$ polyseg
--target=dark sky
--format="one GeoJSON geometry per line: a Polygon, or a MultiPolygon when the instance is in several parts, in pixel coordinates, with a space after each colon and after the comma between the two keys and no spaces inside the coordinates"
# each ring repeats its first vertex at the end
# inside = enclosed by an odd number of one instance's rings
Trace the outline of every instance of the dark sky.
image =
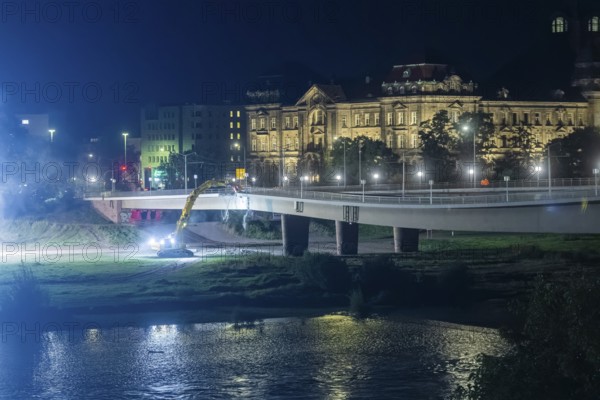
{"type": "Polygon", "coordinates": [[[461,72],[477,80],[484,79],[534,43],[536,34],[547,27],[548,1],[536,0],[475,1],[441,0],[346,1],[342,0],[307,1],[241,0],[236,1],[202,0],[184,1],[125,0],[94,2],[2,2],[0,32],[2,107],[9,111],[50,113],[57,130],[73,137],[105,136],[119,139],[122,129],[139,136],[139,110],[144,104],[217,101],[227,96],[241,97],[250,81],[259,74],[277,71],[285,64],[313,70],[320,76],[341,78],[383,73],[396,64],[421,61],[424,54],[457,66],[461,72]]]}

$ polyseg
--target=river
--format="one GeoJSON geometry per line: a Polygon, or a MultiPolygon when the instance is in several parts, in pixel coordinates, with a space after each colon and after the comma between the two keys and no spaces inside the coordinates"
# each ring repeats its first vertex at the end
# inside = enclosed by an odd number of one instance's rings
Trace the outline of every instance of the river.
{"type": "Polygon", "coordinates": [[[417,321],[394,318],[380,318],[357,320],[342,315],[327,315],[322,317],[302,319],[270,319],[246,326],[222,323],[152,326],[144,328],[120,327],[80,329],[69,325],[58,331],[44,332],[41,327],[3,326],[0,348],[0,399],[241,399],[444,399],[457,383],[463,383],[476,364],[478,353],[497,354],[503,350],[503,342],[495,330],[427,321],[417,321]]]}

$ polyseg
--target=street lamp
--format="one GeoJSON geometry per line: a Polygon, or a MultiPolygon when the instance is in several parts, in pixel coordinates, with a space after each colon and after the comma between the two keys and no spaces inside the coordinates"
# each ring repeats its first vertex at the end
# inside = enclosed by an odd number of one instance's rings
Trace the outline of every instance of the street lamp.
{"type": "Polygon", "coordinates": [[[504,180],[506,183],[506,202],[509,202],[509,186],[510,176],[504,176],[504,180]]]}
{"type": "MultiPolygon", "coordinates": [[[[473,129],[473,166],[472,170],[473,180],[473,186],[475,189],[476,185],[476,175],[475,171],[476,163],[476,131],[477,130],[473,129]]],[[[471,128],[467,125],[466,125],[462,128],[464,132],[468,132],[471,128]]]]}
{"type": "Polygon", "coordinates": [[[377,184],[377,182],[379,178],[379,174],[378,173],[374,173],[376,174],[373,174],[373,177],[375,181],[375,187],[377,184]]]}
{"type": "Polygon", "coordinates": [[[430,205],[433,204],[433,199],[432,201],[433,197],[432,195],[433,193],[433,185],[434,181],[433,180],[429,180],[430,192],[430,205]]]}
{"type": "Polygon", "coordinates": [[[150,176],[149,178],[148,176],[149,186],[149,191],[151,194],[152,188],[152,176],[150,176]]]}
{"type": "Polygon", "coordinates": [[[303,181],[309,182],[308,181],[308,176],[304,176],[300,178],[300,198],[303,198],[303,181]]]}
{"type": "MultiPolygon", "coordinates": [[[[346,170],[346,141],[341,137],[336,137],[338,138],[334,138],[334,140],[339,140],[342,142],[343,146],[343,173],[344,187],[346,187],[346,175],[347,177],[346,170]]],[[[359,153],[360,155],[360,151],[359,149],[359,153]]]]}
{"type": "Polygon", "coordinates": [[[50,140],[52,144],[53,143],[53,139],[54,133],[57,131],[54,129],[49,129],[50,136],[50,140]]]}
{"type": "Polygon", "coordinates": [[[173,153],[171,154],[178,155],[184,157],[184,189],[186,192],[187,194],[188,186],[187,166],[187,157],[195,154],[197,153],[193,152],[191,153],[185,154],[177,153],[173,153]]]}
{"type": "Polygon", "coordinates": [[[127,167],[127,138],[129,134],[127,132],[123,132],[122,135],[124,139],[124,162],[127,167]]]}
{"type": "Polygon", "coordinates": [[[540,174],[542,170],[542,167],[538,165],[537,164],[534,168],[535,171],[537,176],[537,186],[539,187],[540,174]]]}
{"type": "Polygon", "coordinates": [[[335,177],[337,181],[337,186],[339,187],[340,185],[341,177],[338,173],[338,175],[335,176],[337,177],[335,177]]]}
{"type": "Polygon", "coordinates": [[[358,145],[359,161],[359,181],[362,182],[362,144],[363,144],[362,140],[360,140],[358,145]]]}
{"type": "Polygon", "coordinates": [[[283,187],[285,187],[285,186],[288,182],[288,177],[284,175],[283,178],[283,187]]]}
{"type": "Polygon", "coordinates": [[[418,171],[417,174],[417,175],[419,179],[419,184],[423,183],[422,182],[423,171],[422,173],[422,171],[418,171]]]}
{"type": "Polygon", "coordinates": [[[366,180],[362,180],[361,178],[360,183],[362,186],[362,201],[364,204],[365,200],[365,188],[366,180]]]}
{"type": "Polygon", "coordinates": [[[194,177],[195,184],[194,187],[197,188],[197,181],[198,175],[196,174],[195,173],[193,177],[194,177]]]}
{"type": "Polygon", "coordinates": [[[598,196],[598,173],[600,172],[598,168],[594,168],[593,170],[595,186],[595,195],[598,196]]]}

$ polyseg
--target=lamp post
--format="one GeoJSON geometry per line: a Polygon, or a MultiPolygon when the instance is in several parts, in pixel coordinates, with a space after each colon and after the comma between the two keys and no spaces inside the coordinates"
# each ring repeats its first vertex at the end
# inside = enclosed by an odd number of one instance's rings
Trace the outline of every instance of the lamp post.
{"type": "Polygon", "coordinates": [[[127,132],[123,132],[122,135],[124,139],[124,163],[126,167],[127,165],[127,138],[129,134],[127,132]]]}
{"type": "Polygon", "coordinates": [[[362,186],[362,201],[364,204],[365,200],[365,188],[366,180],[362,180],[361,178],[360,183],[362,186]]]}
{"type": "Polygon", "coordinates": [[[433,199],[432,201],[433,197],[432,195],[433,193],[433,185],[434,181],[433,180],[429,180],[430,192],[430,205],[433,204],[433,199]]]}
{"type": "Polygon", "coordinates": [[[346,175],[347,177],[346,170],[346,142],[343,137],[337,137],[337,138],[333,140],[339,140],[342,142],[343,146],[343,175],[344,187],[346,187],[346,175]]]}
{"type": "Polygon", "coordinates": [[[151,194],[152,188],[152,177],[151,175],[148,179],[149,183],[149,191],[151,194]]]}
{"type": "Polygon", "coordinates": [[[375,181],[375,186],[376,186],[378,181],[379,175],[380,174],[376,173],[373,176],[373,177],[375,181]]]}
{"type": "Polygon", "coordinates": [[[598,168],[594,168],[593,170],[595,186],[595,196],[598,196],[598,175],[600,171],[598,168]]]}
{"type": "Polygon", "coordinates": [[[186,154],[177,153],[173,153],[171,154],[178,155],[184,157],[184,189],[186,192],[187,193],[188,188],[188,184],[187,165],[187,157],[195,154],[197,153],[194,152],[186,154]]]}
{"type": "Polygon", "coordinates": [[[194,174],[194,183],[195,181],[194,187],[197,188],[197,181],[198,175],[196,174],[194,174]]]}
{"type": "Polygon", "coordinates": [[[54,133],[57,131],[54,129],[49,129],[50,137],[50,142],[53,143],[53,139],[54,133]]]}
{"type": "Polygon", "coordinates": [[[504,180],[506,184],[506,202],[509,202],[509,186],[510,176],[504,176],[504,180]]]}
{"type": "Polygon", "coordinates": [[[362,139],[358,144],[359,162],[359,182],[362,182],[362,164],[362,139]]]}
{"type": "Polygon", "coordinates": [[[536,173],[537,177],[537,186],[539,187],[540,174],[542,170],[542,167],[538,165],[536,165],[534,169],[536,173]]]}
{"type": "Polygon", "coordinates": [[[300,178],[300,198],[303,198],[303,181],[307,181],[308,183],[308,177],[306,176],[304,176],[300,178]]]}
{"type": "MultiPolygon", "coordinates": [[[[477,130],[473,129],[473,165],[472,169],[473,181],[473,188],[477,187],[476,186],[476,174],[475,170],[476,166],[476,131],[477,130]]],[[[466,126],[463,126],[463,131],[467,132],[471,129],[468,125],[464,125],[466,126]]]]}
{"type": "Polygon", "coordinates": [[[339,187],[340,185],[341,177],[338,173],[338,175],[335,176],[337,177],[335,177],[337,181],[337,186],[339,187]]]}
{"type": "Polygon", "coordinates": [[[422,182],[423,171],[422,173],[422,171],[418,171],[417,174],[419,180],[419,184],[423,183],[422,182]]]}

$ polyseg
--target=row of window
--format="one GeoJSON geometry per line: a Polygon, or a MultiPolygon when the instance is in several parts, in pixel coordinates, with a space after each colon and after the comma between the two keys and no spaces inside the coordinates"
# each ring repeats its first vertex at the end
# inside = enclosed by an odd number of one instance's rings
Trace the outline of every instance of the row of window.
{"type": "MultiPolygon", "coordinates": [[[[267,117],[262,117],[258,119],[258,126],[257,123],[257,119],[252,117],[251,122],[251,130],[255,131],[257,128],[262,130],[266,129],[267,123],[267,117]]],[[[284,129],[298,129],[298,117],[296,116],[292,118],[290,117],[285,117],[284,129]]],[[[277,119],[274,117],[270,117],[270,126],[271,130],[277,130],[277,119]]],[[[239,122],[238,125],[239,128],[239,122]]]]}
{"type": "Polygon", "coordinates": [[[174,140],[175,140],[175,135],[173,134],[149,134],[151,135],[147,135],[147,140],[155,141],[174,140]]]}
{"type": "Polygon", "coordinates": [[[172,129],[176,129],[176,124],[173,122],[162,122],[158,123],[152,122],[150,122],[146,124],[147,130],[159,130],[172,129]]]}
{"type": "Polygon", "coordinates": [[[148,145],[147,147],[147,151],[150,152],[160,152],[158,151],[164,152],[162,151],[171,152],[175,152],[175,145],[148,145]]]}
{"type": "Polygon", "coordinates": [[[168,156],[149,156],[147,157],[148,163],[164,163],[168,162],[168,156]]]}
{"type": "MultiPolygon", "coordinates": [[[[538,126],[545,125],[565,125],[574,126],[575,122],[574,113],[557,112],[554,116],[552,112],[545,113],[545,119],[543,114],[538,112],[532,114],[533,116],[528,112],[519,113],[515,112],[510,113],[505,112],[495,114],[498,116],[500,125],[508,125],[509,123],[514,126],[519,125],[534,125],[538,126]]],[[[578,125],[582,126],[583,122],[580,115],[577,115],[577,121],[578,125]]],[[[492,113],[492,122],[494,122],[495,115],[492,113]]]]}
{"type": "MultiPolygon", "coordinates": [[[[569,27],[567,19],[563,17],[556,17],[552,22],[552,33],[560,33],[567,32],[569,27]]],[[[600,17],[594,16],[587,20],[587,32],[600,32],[600,17]]]]}
{"type": "Polygon", "coordinates": [[[253,138],[251,142],[251,148],[253,152],[260,151],[264,152],[269,150],[269,141],[270,143],[270,149],[274,152],[282,150],[293,150],[297,151],[299,148],[299,140],[296,136],[292,142],[291,138],[285,138],[285,144],[282,149],[279,147],[277,137],[267,138],[261,138],[259,139],[253,138]]]}

